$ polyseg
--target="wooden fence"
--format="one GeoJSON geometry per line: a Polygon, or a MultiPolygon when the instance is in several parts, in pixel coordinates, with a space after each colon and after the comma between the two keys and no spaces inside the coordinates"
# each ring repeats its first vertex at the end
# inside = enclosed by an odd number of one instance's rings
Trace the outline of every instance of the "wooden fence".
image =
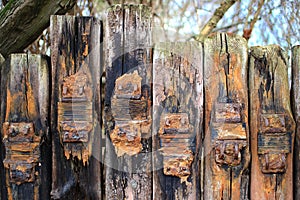
{"type": "Polygon", "coordinates": [[[195,42],[174,42],[154,43],[153,38],[153,25],[150,9],[142,5],[117,5],[108,9],[105,23],[92,17],[51,16],[51,59],[41,55],[13,54],[5,61],[0,57],[1,69],[0,85],[1,101],[1,125],[0,172],[1,188],[0,199],[168,199],[201,199],[208,200],[251,199],[282,200],[300,198],[300,63],[300,46],[292,48],[291,69],[292,86],[290,91],[288,74],[289,62],[286,52],[276,45],[248,48],[246,40],[240,36],[223,33],[216,33],[206,38],[203,44],[195,42]]]}

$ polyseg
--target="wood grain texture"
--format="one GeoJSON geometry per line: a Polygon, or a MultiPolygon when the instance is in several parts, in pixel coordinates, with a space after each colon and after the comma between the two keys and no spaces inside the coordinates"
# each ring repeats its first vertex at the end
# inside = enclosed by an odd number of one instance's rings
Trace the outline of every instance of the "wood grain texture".
{"type": "Polygon", "coordinates": [[[154,120],[153,127],[153,161],[154,173],[153,177],[154,199],[166,199],[170,200],[177,199],[200,199],[200,166],[203,113],[203,83],[202,60],[202,49],[199,43],[162,43],[155,46],[154,57],[153,82],[153,116],[154,120]]]}
{"type": "Polygon", "coordinates": [[[105,35],[107,55],[105,60],[106,72],[105,119],[106,146],[105,161],[106,199],[152,199],[152,176],[151,153],[152,149],[151,140],[151,103],[152,57],[151,24],[152,22],[151,13],[148,7],[141,5],[115,5],[108,10],[105,28],[105,35]],[[145,119],[144,121],[136,114],[136,110],[143,110],[143,105],[146,105],[145,119]]]}
{"type": "Polygon", "coordinates": [[[291,98],[292,104],[292,108],[296,125],[295,139],[294,150],[294,157],[293,164],[294,162],[293,170],[294,168],[293,178],[294,188],[293,186],[294,192],[294,197],[296,197],[300,196],[300,46],[294,46],[292,49],[292,94],[291,98]]]}
{"type": "Polygon", "coordinates": [[[102,41],[102,25],[101,21],[91,17],[57,16],[52,16],[51,21],[51,40],[52,84],[51,115],[51,121],[53,161],[52,185],[51,198],[56,199],[101,199],[102,193],[101,148],[101,125],[100,79],[102,71],[102,51],[100,45],[102,41]]]}
{"type": "Polygon", "coordinates": [[[248,108],[247,65],[247,45],[246,40],[238,36],[221,33],[209,36],[204,42],[204,49],[205,53],[204,62],[205,109],[204,144],[204,183],[203,187],[204,193],[204,199],[214,199],[218,200],[225,199],[248,199],[249,171],[248,167],[250,162],[249,145],[248,108]]]}
{"type": "Polygon", "coordinates": [[[251,175],[251,191],[250,195],[251,199],[264,199],[273,200],[293,199],[293,183],[292,179],[293,171],[293,149],[295,130],[295,123],[291,112],[290,95],[288,81],[288,61],[286,53],[278,46],[273,45],[262,47],[254,47],[250,48],[249,71],[250,111],[251,127],[251,150],[252,154],[251,175]],[[264,124],[270,127],[281,127],[284,129],[273,131],[264,128],[264,124]],[[280,137],[287,138],[289,144],[284,144],[283,140],[279,140],[271,139],[271,137],[275,138],[280,137]],[[261,143],[261,137],[269,138],[270,143],[261,143]],[[284,147],[290,151],[276,150],[284,147]],[[266,151],[261,147],[265,147],[269,150],[266,151]],[[277,119],[281,116],[280,120],[277,119]]]}
{"type": "Polygon", "coordinates": [[[49,84],[49,59],[40,55],[13,54],[6,60],[5,67],[2,67],[1,75],[1,122],[2,126],[1,133],[6,155],[3,161],[5,168],[5,184],[1,185],[2,189],[1,192],[2,199],[49,199],[51,187],[51,154],[50,137],[48,132],[49,84]]]}

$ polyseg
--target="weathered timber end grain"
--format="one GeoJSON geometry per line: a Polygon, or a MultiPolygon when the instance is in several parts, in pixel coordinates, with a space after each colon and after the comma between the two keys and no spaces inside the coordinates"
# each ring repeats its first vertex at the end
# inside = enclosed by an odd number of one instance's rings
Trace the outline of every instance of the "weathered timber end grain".
{"type": "Polygon", "coordinates": [[[90,17],[58,16],[52,16],[51,21],[51,40],[52,84],[51,115],[52,146],[53,160],[52,186],[51,197],[54,199],[100,199],[102,195],[101,190],[102,183],[101,179],[102,175],[101,168],[101,122],[100,82],[102,70],[102,52],[101,48],[102,36],[102,23],[97,19],[90,17]]]}
{"type": "Polygon", "coordinates": [[[293,169],[294,171],[293,176],[293,180],[294,197],[299,197],[300,195],[300,59],[300,46],[296,46],[292,48],[292,98],[291,98],[294,117],[296,124],[295,140],[294,147],[294,158],[293,162],[294,164],[293,169]]]}
{"type": "Polygon", "coordinates": [[[49,84],[49,59],[40,55],[12,54],[8,58],[4,67],[2,67],[1,75],[1,137],[5,151],[5,157],[3,161],[5,172],[1,168],[1,172],[5,173],[5,177],[1,176],[5,181],[1,190],[1,197],[4,199],[49,199],[51,187],[51,154],[50,137],[48,131],[49,84]]]}
{"type": "Polygon", "coordinates": [[[292,170],[293,166],[293,149],[295,130],[295,123],[292,115],[290,103],[290,95],[288,81],[288,61],[286,53],[278,46],[273,45],[262,47],[254,47],[250,48],[249,71],[250,111],[251,143],[252,162],[251,167],[251,191],[250,195],[251,199],[271,200],[288,199],[293,199],[293,174],[292,170]]]}
{"type": "Polygon", "coordinates": [[[249,147],[248,105],[247,68],[247,43],[245,39],[241,37],[222,33],[209,36],[204,42],[204,49],[205,53],[204,62],[205,109],[204,144],[204,182],[203,186],[204,194],[204,199],[226,200],[233,199],[231,200],[248,199],[249,175],[249,164],[250,160],[249,147]]]}
{"type": "Polygon", "coordinates": [[[155,46],[154,57],[153,82],[153,116],[154,120],[153,125],[153,166],[154,172],[153,177],[154,199],[200,199],[200,165],[203,112],[203,84],[202,61],[202,49],[200,43],[162,43],[155,46]]]}
{"type": "Polygon", "coordinates": [[[151,25],[152,21],[150,8],[142,5],[114,5],[108,10],[107,17],[107,21],[105,26],[106,46],[107,54],[105,62],[106,70],[105,106],[104,111],[105,119],[106,148],[104,164],[105,163],[106,199],[152,199],[152,168],[151,153],[152,149],[151,138],[151,132],[152,118],[151,113],[152,83],[152,56],[151,25]]]}

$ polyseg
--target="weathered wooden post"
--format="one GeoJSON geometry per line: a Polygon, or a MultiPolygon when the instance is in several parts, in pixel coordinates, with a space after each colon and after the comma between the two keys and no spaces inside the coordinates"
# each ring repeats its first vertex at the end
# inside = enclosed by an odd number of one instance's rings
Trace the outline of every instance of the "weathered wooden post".
{"type": "Polygon", "coordinates": [[[155,46],[153,68],[153,160],[154,176],[153,174],[154,199],[158,200],[163,199],[200,199],[200,167],[202,131],[203,113],[203,89],[202,56],[202,46],[197,43],[163,43],[155,46]]]}
{"type": "Polygon", "coordinates": [[[148,7],[141,5],[115,5],[108,10],[107,21],[105,28],[106,49],[107,53],[105,62],[106,70],[105,118],[106,147],[105,160],[106,199],[110,200],[115,199],[152,199],[152,192],[151,129],[152,120],[151,111],[151,101],[152,91],[151,87],[152,75],[152,68],[151,13],[148,7]]]}
{"type": "Polygon", "coordinates": [[[207,37],[204,42],[204,74],[205,96],[205,116],[204,155],[205,159],[204,178],[204,199],[225,200],[229,200],[248,199],[249,171],[248,167],[250,162],[249,147],[248,105],[247,68],[247,43],[245,39],[237,36],[221,33],[207,37]]]}
{"type": "Polygon", "coordinates": [[[1,195],[2,199],[36,199],[49,199],[51,187],[51,144],[49,139],[48,126],[49,90],[49,60],[40,55],[12,54],[3,66],[1,72],[1,132],[5,153],[5,157],[3,161],[5,177],[1,176],[5,180],[5,184],[1,185],[1,195]]]}
{"type": "Polygon", "coordinates": [[[292,100],[292,106],[294,117],[294,119],[296,123],[295,140],[294,147],[294,159],[293,164],[294,162],[293,170],[294,168],[293,178],[294,188],[293,186],[294,192],[294,199],[295,199],[300,196],[300,46],[294,46],[292,49],[292,97],[291,102],[292,100]]]}
{"type": "Polygon", "coordinates": [[[251,153],[252,157],[251,172],[251,191],[250,195],[251,199],[270,200],[289,199],[293,199],[292,165],[295,125],[291,111],[290,100],[290,95],[288,81],[288,61],[286,53],[278,46],[273,45],[262,47],[252,47],[250,51],[249,75],[251,134],[251,153]]]}
{"type": "MultiPolygon", "coordinates": [[[[4,197],[2,197],[2,192],[4,188],[5,191],[5,175],[3,163],[2,160],[3,162],[3,157],[4,153],[3,150],[4,150],[2,146],[2,144],[0,141],[0,189],[1,189],[0,194],[0,199],[4,199],[4,197]]],[[[0,54],[0,68],[1,70],[4,66],[5,68],[4,61],[5,61],[4,57],[0,54]]],[[[2,141],[2,137],[3,138],[1,134],[0,135],[0,140],[1,142],[2,141]]],[[[0,82],[1,80],[1,75],[0,77],[0,82]]],[[[0,91],[1,93],[1,88],[0,91]]]]}
{"type": "Polygon", "coordinates": [[[100,79],[102,71],[102,67],[101,63],[102,55],[101,45],[102,39],[102,23],[97,19],[90,17],[58,16],[51,16],[51,51],[52,73],[51,121],[53,164],[51,197],[54,199],[60,199],[64,198],[71,199],[101,199],[102,174],[101,169],[101,110],[100,79]]]}

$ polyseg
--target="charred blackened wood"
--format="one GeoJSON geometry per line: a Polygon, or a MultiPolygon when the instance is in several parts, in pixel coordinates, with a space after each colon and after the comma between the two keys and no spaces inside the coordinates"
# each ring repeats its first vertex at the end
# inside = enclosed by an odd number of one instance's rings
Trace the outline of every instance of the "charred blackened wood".
{"type": "Polygon", "coordinates": [[[51,130],[53,134],[53,168],[51,197],[54,199],[100,199],[102,195],[101,190],[102,183],[101,179],[102,175],[101,170],[101,136],[100,119],[101,107],[100,82],[102,70],[102,52],[101,48],[102,36],[102,23],[97,19],[90,17],[58,16],[51,17],[51,38],[52,86],[51,113],[51,130]]]}
{"type": "Polygon", "coordinates": [[[154,199],[200,199],[200,178],[199,173],[201,169],[200,167],[201,149],[203,107],[202,58],[202,48],[195,43],[163,43],[156,45],[154,53],[154,65],[153,80],[154,88],[153,95],[154,103],[153,112],[154,120],[153,129],[154,133],[153,138],[153,146],[155,151],[153,151],[154,169],[154,199]]]}
{"type": "Polygon", "coordinates": [[[39,55],[16,54],[12,54],[8,59],[5,67],[2,68],[1,85],[1,116],[2,128],[1,132],[5,153],[5,157],[3,161],[4,170],[1,169],[1,173],[5,174],[5,184],[2,186],[1,195],[3,199],[49,199],[51,187],[50,183],[51,177],[51,155],[50,136],[48,133],[49,76],[49,71],[48,67],[49,63],[47,58],[39,55]]]}
{"type": "Polygon", "coordinates": [[[240,37],[221,33],[209,36],[204,42],[204,49],[205,53],[204,64],[205,105],[205,116],[207,116],[205,121],[204,148],[205,163],[204,167],[204,183],[203,187],[204,193],[204,199],[214,199],[218,200],[225,199],[248,199],[248,193],[249,177],[248,170],[250,159],[249,148],[248,111],[247,64],[247,41],[240,37]]]}
{"type": "Polygon", "coordinates": [[[290,103],[290,96],[288,82],[288,66],[287,55],[279,46],[271,45],[263,47],[252,47],[250,50],[249,76],[251,131],[252,162],[251,167],[251,199],[293,199],[292,165],[294,137],[295,135],[295,123],[292,115],[290,103]]]}
{"type": "Polygon", "coordinates": [[[151,129],[152,123],[151,108],[152,90],[151,86],[152,78],[152,34],[151,32],[152,14],[149,8],[143,5],[115,5],[108,9],[107,16],[107,21],[105,29],[107,55],[105,60],[106,68],[106,73],[105,114],[106,154],[105,161],[106,199],[152,199],[152,164],[151,153],[152,149],[151,140],[151,129]]]}
{"type": "Polygon", "coordinates": [[[294,194],[294,198],[300,196],[300,59],[300,46],[294,46],[292,49],[292,94],[291,98],[292,102],[292,106],[294,117],[296,124],[295,140],[294,149],[294,162],[293,170],[294,168],[293,178],[294,188],[293,186],[294,194]]]}

